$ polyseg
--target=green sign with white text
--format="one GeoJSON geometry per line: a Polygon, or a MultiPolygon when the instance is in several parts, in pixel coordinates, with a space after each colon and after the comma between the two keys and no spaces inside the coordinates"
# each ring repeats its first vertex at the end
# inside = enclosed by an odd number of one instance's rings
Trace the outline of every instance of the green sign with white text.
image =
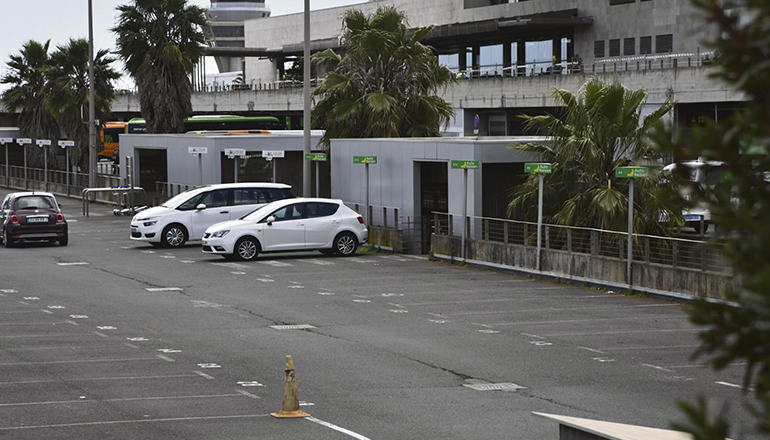
{"type": "Polygon", "coordinates": [[[615,171],[615,178],[645,178],[649,177],[649,168],[645,167],[618,167],[615,171]]]}
{"type": "Polygon", "coordinates": [[[354,164],[377,164],[377,156],[354,156],[354,164]]]}
{"type": "Polygon", "coordinates": [[[548,163],[525,163],[525,173],[542,174],[552,174],[552,164],[548,163]]]}
{"type": "Polygon", "coordinates": [[[451,168],[454,169],[478,169],[479,167],[479,161],[463,161],[461,161],[455,160],[451,161],[451,168]]]}
{"type": "Polygon", "coordinates": [[[308,161],[327,161],[327,154],[323,153],[307,153],[309,154],[305,154],[305,160],[308,161]]]}

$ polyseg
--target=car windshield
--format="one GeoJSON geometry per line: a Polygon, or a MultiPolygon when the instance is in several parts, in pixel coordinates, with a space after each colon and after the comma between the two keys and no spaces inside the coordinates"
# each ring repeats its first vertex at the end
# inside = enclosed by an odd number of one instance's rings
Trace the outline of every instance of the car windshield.
{"type": "Polygon", "coordinates": [[[240,218],[240,220],[249,221],[258,221],[276,209],[272,204],[269,204],[257,209],[246,215],[240,218]]]}
{"type": "Polygon", "coordinates": [[[199,193],[202,191],[202,188],[196,188],[184,192],[177,195],[169,199],[159,206],[169,208],[174,208],[190,198],[190,197],[199,193]]]}
{"type": "Polygon", "coordinates": [[[26,196],[18,199],[15,204],[16,209],[55,209],[56,204],[54,200],[50,197],[42,196],[26,196]]]}

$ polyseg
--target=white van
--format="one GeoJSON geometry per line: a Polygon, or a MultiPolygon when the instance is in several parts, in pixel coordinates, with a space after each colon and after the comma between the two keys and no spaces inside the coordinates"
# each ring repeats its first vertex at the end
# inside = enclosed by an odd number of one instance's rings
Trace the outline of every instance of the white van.
{"type": "Polygon", "coordinates": [[[271,202],[294,197],[291,191],[291,186],[285,184],[263,183],[234,183],[212,185],[200,187],[178,194],[159,206],[142,211],[133,217],[130,226],[130,236],[132,240],[147,242],[154,246],[179,247],[191,240],[200,240],[208,227],[219,222],[240,218],[271,202]]]}
{"type": "MultiPolygon", "coordinates": [[[[719,182],[720,174],[725,163],[717,161],[694,160],[681,162],[681,164],[687,171],[687,177],[689,181],[696,182],[704,188],[712,188],[719,182]]],[[[704,203],[699,203],[695,206],[682,211],[686,226],[693,228],[696,233],[707,232],[711,219],[711,213],[704,203]]],[[[663,168],[663,173],[672,173],[678,165],[674,163],[668,165],[663,168]]],[[[689,195],[683,196],[689,200],[689,195]]]]}

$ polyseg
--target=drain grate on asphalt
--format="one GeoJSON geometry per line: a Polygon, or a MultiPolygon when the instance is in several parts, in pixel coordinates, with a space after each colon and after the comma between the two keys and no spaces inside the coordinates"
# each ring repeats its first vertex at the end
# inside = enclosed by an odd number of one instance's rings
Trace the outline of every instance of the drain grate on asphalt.
{"type": "Polygon", "coordinates": [[[526,389],[526,387],[521,386],[514,383],[490,383],[482,381],[476,381],[468,380],[463,386],[473,389],[477,391],[503,391],[507,392],[516,391],[522,389],[526,389]]]}
{"type": "Polygon", "coordinates": [[[315,326],[304,324],[301,324],[297,325],[274,325],[270,326],[271,328],[281,330],[301,330],[312,329],[316,328],[315,326]]]}

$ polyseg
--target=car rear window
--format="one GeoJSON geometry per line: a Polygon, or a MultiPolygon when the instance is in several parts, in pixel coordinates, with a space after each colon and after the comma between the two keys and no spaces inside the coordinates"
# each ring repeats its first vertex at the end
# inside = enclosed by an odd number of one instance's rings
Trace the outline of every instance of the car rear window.
{"type": "Polygon", "coordinates": [[[15,209],[55,209],[56,205],[54,200],[50,197],[38,196],[27,196],[18,198],[15,204],[15,209]]]}
{"type": "Polygon", "coordinates": [[[263,204],[268,202],[267,195],[264,188],[241,188],[237,189],[234,189],[234,205],[242,205],[263,204]]]}

